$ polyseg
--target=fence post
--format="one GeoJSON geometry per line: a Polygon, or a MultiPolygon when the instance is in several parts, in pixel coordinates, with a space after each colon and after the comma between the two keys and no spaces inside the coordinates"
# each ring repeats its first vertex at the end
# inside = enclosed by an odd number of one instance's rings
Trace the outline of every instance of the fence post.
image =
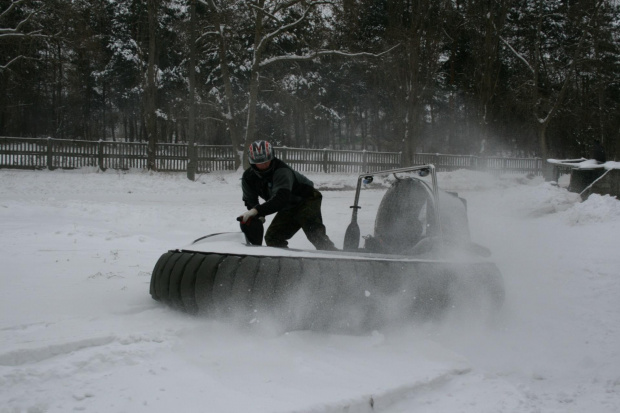
{"type": "Polygon", "coordinates": [[[51,137],[48,137],[47,140],[47,166],[49,170],[53,170],[53,157],[52,152],[53,154],[52,147],[52,141],[51,137]]]}
{"type": "Polygon", "coordinates": [[[558,182],[562,174],[562,171],[557,165],[542,161],[544,160],[540,158],[541,162],[541,172],[543,177],[545,181],[553,181],[558,182]]]}
{"type": "Polygon", "coordinates": [[[544,163],[542,159],[540,158],[535,158],[536,160],[536,176],[544,176],[544,163]]]}
{"type": "Polygon", "coordinates": [[[323,151],[323,169],[324,173],[329,173],[328,168],[328,153],[326,148],[324,148],[323,151]]]}
{"type": "Polygon", "coordinates": [[[362,173],[369,172],[368,167],[368,155],[366,149],[363,149],[362,168],[362,173]]]}
{"type": "Polygon", "coordinates": [[[98,141],[97,154],[98,162],[98,166],[101,171],[105,171],[104,162],[104,151],[103,142],[101,139],[98,141]]]}

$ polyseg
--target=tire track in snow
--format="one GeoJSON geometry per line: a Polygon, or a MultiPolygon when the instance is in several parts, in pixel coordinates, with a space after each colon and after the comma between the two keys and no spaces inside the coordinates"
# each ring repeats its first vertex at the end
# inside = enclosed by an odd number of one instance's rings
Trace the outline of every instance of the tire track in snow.
{"type": "Polygon", "coordinates": [[[461,376],[470,373],[472,369],[454,369],[432,378],[415,382],[411,384],[407,384],[390,389],[377,393],[361,395],[353,399],[344,400],[326,405],[316,405],[307,409],[300,410],[296,409],[293,413],[371,413],[384,411],[393,405],[412,396],[413,394],[439,388],[449,382],[455,377],[461,376]]]}
{"type": "Polygon", "coordinates": [[[111,336],[102,336],[53,345],[30,349],[19,349],[0,354],[0,366],[18,366],[27,364],[40,362],[60,355],[66,355],[80,350],[107,345],[115,341],[117,337],[111,336]]]}

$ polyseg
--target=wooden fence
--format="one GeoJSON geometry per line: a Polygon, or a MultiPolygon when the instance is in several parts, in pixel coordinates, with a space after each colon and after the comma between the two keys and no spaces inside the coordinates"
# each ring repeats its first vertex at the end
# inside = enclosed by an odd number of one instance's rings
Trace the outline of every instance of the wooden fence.
{"type": "MultiPolygon", "coordinates": [[[[22,138],[0,137],[0,168],[45,169],[73,169],[87,167],[94,167],[102,169],[143,169],[147,167],[147,143],[63,140],[47,138],[22,138]]],[[[277,156],[297,170],[304,172],[345,173],[361,173],[401,167],[401,154],[393,152],[352,151],[323,149],[308,149],[277,147],[277,156]]],[[[464,155],[429,154],[415,154],[413,164],[434,164],[438,171],[450,171],[460,169],[470,169],[498,173],[529,173],[541,176],[544,165],[540,158],[522,158],[480,157],[464,155]]],[[[197,173],[204,173],[223,170],[233,170],[236,153],[231,146],[196,145],[198,160],[197,173]]],[[[156,147],[155,159],[157,171],[186,171],[188,161],[186,144],[158,143],[156,147]]]]}

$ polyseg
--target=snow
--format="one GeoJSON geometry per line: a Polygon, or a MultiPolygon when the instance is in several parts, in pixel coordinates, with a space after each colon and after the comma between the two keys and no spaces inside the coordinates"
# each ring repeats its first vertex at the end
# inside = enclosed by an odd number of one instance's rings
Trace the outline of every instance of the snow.
{"type": "MultiPolygon", "coordinates": [[[[505,309],[489,321],[467,314],[455,314],[442,321],[356,335],[343,335],[304,331],[282,333],[260,325],[234,325],[179,313],[151,299],[149,292],[150,273],[158,257],[169,249],[183,246],[206,234],[238,230],[235,216],[243,211],[238,172],[205,174],[192,183],[182,174],[107,171],[103,173],[89,169],[74,171],[36,171],[0,170],[0,281],[0,412],[56,412],[79,411],[108,412],[423,412],[620,412],[620,259],[617,254],[620,225],[620,201],[610,196],[593,195],[585,202],[562,187],[520,175],[493,176],[467,170],[439,174],[439,186],[467,198],[473,240],[490,248],[505,278],[507,294],[505,309]]],[[[323,191],[323,214],[330,237],[341,247],[350,212],[356,175],[308,174],[323,191]]],[[[362,208],[359,217],[363,235],[372,228],[373,215],[362,208]]],[[[312,248],[301,233],[290,244],[296,248],[312,248]]],[[[370,189],[362,195],[374,199],[381,191],[370,189]]]]}
{"type": "Polygon", "coordinates": [[[443,256],[419,255],[411,256],[379,253],[361,252],[349,253],[341,251],[320,251],[313,249],[281,248],[262,246],[258,249],[256,246],[247,244],[244,234],[240,231],[214,234],[179,248],[185,251],[214,253],[243,256],[251,255],[261,257],[324,258],[334,260],[348,260],[381,261],[386,262],[391,261],[408,262],[443,263],[449,262],[476,263],[489,261],[479,256],[456,250],[450,250],[449,255],[446,251],[443,256]]]}

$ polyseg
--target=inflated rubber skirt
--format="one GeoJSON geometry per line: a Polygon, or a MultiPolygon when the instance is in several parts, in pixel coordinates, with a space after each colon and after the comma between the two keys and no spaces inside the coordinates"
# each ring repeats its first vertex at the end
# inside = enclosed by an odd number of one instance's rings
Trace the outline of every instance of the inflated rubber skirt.
{"type": "Polygon", "coordinates": [[[467,304],[485,305],[491,310],[503,305],[504,289],[501,275],[494,263],[465,257],[449,260],[352,252],[335,252],[311,251],[249,246],[245,244],[241,233],[225,233],[206,237],[183,249],[169,251],[161,256],[152,273],[150,292],[153,298],[188,313],[205,315],[220,319],[232,319],[244,323],[276,323],[285,330],[306,329],[334,331],[345,330],[375,329],[390,324],[415,319],[436,318],[448,310],[467,304]]]}

